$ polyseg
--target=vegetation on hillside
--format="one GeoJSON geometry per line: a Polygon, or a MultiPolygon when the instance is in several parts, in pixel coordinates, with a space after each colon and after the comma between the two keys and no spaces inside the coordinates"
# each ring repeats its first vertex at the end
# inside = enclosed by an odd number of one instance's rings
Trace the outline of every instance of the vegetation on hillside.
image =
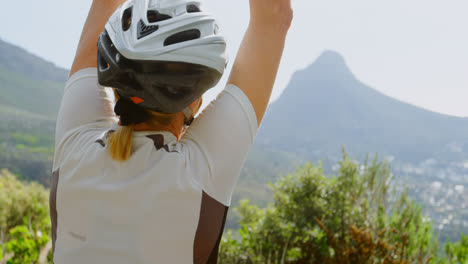
{"type": "Polygon", "coordinates": [[[50,173],[52,169],[52,161],[54,153],[54,142],[55,122],[46,120],[32,119],[9,115],[1,113],[0,108],[0,118],[3,122],[0,126],[0,166],[11,171],[24,180],[39,182],[45,186],[49,186],[50,180],[50,173]]]}
{"type": "Polygon", "coordinates": [[[51,258],[51,244],[50,237],[51,227],[49,215],[48,192],[44,187],[37,183],[25,183],[20,181],[12,174],[6,170],[0,171],[0,263],[14,264],[33,263],[47,263],[51,258]]]}
{"type": "Polygon", "coordinates": [[[279,179],[272,187],[275,202],[263,209],[244,200],[236,210],[240,215],[240,228],[238,232],[228,231],[222,241],[220,252],[221,263],[233,264],[242,263],[317,263],[332,264],[399,263],[454,263],[465,264],[468,257],[467,236],[462,235],[462,239],[454,244],[448,242],[445,246],[445,255],[439,254],[437,239],[432,228],[430,220],[422,215],[422,208],[409,199],[406,192],[396,195],[392,191],[391,183],[392,177],[388,164],[375,160],[360,165],[346,155],[340,164],[337,174],[331,177],[324,175],[321,165],[315,166],[308,164],[293,173],[279,179]]]}

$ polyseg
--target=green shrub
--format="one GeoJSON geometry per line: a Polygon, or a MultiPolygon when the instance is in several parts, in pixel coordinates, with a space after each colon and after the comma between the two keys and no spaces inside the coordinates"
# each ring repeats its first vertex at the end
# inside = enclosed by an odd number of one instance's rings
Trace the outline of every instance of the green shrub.
{"type": "Polygon", "coordinates": [[[375,160],[360,165],[345,154],[335,175],[329,176],[324,175],[321,165],[315,166],[308,164],[300,168],[294,173],[281,178],[271,186],[274,194],[274,202],[263,210],[243,200],[235,210],[241,215],[240,228],[237,235],[231,231],[226,234],[221,242],[220,263],[332,263],[354,263],[358,264],[369,263],[434,263],[438,246],[432,230],[431,222],[423,216],[421,208],[408,198],[406,191],[397,196],[391,194],[391,170],[388,164],[375,160]]]}
{"type": "Polygon", "coordinates": [[[464,264],[468,263],[468,235],[464,235],[463,232],[459,241],[454,243],[450,242],[447,242],[444,246],[444,251],[445,255],[444,258],[440,259],[438,263],[441,264],[464,264]]]}
{"type": "Polygon", "coordinates": [[[48,192],[40,185],[36,183],[24,183],[20,181],[12,174],[3,169],[0,173],[0,237],[3,239],[0,243],[0,264],[3,257],[9,258],[7,264],[20,263],[37,263],[40,252],[46,247],[50,240],[51,225],[49,217],[48,192]]]}

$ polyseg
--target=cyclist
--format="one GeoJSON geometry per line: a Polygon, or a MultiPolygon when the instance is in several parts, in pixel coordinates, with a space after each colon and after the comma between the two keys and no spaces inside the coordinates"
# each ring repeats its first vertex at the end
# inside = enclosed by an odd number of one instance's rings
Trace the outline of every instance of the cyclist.
{"type": "Polygon", "coordinates": [[[50,200],[54,263],[217,263],[218,248],[232,194],[242,166],[267,107],[292,18],[291,0],[250,0],[250,22],[239,50],[225,89],[194,121],[194,117],[200,107],[202,94],[217,83],[223,74],[226,63],[224,38],[219,35],[215,19],[205,12],[197,0],[94,0],[84,27],[63,97],[56,128],[56,144],[50,200]]]}

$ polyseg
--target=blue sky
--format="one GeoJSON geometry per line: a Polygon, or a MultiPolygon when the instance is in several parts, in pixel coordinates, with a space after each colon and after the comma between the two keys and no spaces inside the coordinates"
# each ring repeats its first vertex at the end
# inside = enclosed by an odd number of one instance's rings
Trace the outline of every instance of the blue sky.
{"type": "MultiPolygon", "coordinates": [[[[295,11],[295,19],[288,37],[288,41],[272,99],[278,98],[293,73],[311,63],[325,50],[335,50],[343,55],[353,72],[360,80],[386,94],[404,101],[441,113],[468,117],[468,4],[467,0],[320,0],[292,0],[295,11]]],[[[79,36],[90,5],[92,0],[67,1],[51,0],[25,0],[23,1],[5,1],[0,19],[0,38],[24,48],[65,68],[69,68],[72,62],[79,36]]],[[[248,21],[248,0],[205,0],[204,5],[219,18],[221,27],[229,42],[229,54],[233,61],[248,21]]],[[[222,87],[218,87],[215,91],[210,92],[206,99],[212,99],[222,87]]]]}

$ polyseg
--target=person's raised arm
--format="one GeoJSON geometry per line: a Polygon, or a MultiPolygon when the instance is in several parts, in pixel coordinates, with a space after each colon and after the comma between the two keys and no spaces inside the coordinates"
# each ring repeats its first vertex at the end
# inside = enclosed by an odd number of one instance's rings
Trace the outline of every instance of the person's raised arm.
{"type": "Polygon", "coordinates": [[[109,91],[98,85],[97,78],[97,46],[99,36],[102,32],[109,18],[115,11],[126,0],[93,0],[86,22],[83,29],[76,53],[75,57],[65,89],[57,119],[56,136],[56,146],[59,146],[67,138],[66,135],[75,129],[84,125],[103,126],[109,126],[115,122],[115,115],[113,109],[113,94],[109,91]],[[82,70],[81,74],[74,74],[82,70]],[[92,69],[85,70],[87,67],[92,69]]]}
{"type": "Polygon", "coordinates": [[[258,126],[260,124],[268,105],[283,51],[287,32],[291,24],[293,15],[291,7],[291,0],[250,0],[250,22],[242,43],[238,52],[228,83],[238,86],[247,96],[251,102],[257,115],[258,126]]]}
{"type": "Polygon", "coordinates": [[[70,76],[82,69],[86,68],[97,67],[97,43],[99,36],[102,32],[109,18],[113,13],[125,0],[93,0],[93,2],[81,35],[74,61],[70,72],[70,76]]]}

